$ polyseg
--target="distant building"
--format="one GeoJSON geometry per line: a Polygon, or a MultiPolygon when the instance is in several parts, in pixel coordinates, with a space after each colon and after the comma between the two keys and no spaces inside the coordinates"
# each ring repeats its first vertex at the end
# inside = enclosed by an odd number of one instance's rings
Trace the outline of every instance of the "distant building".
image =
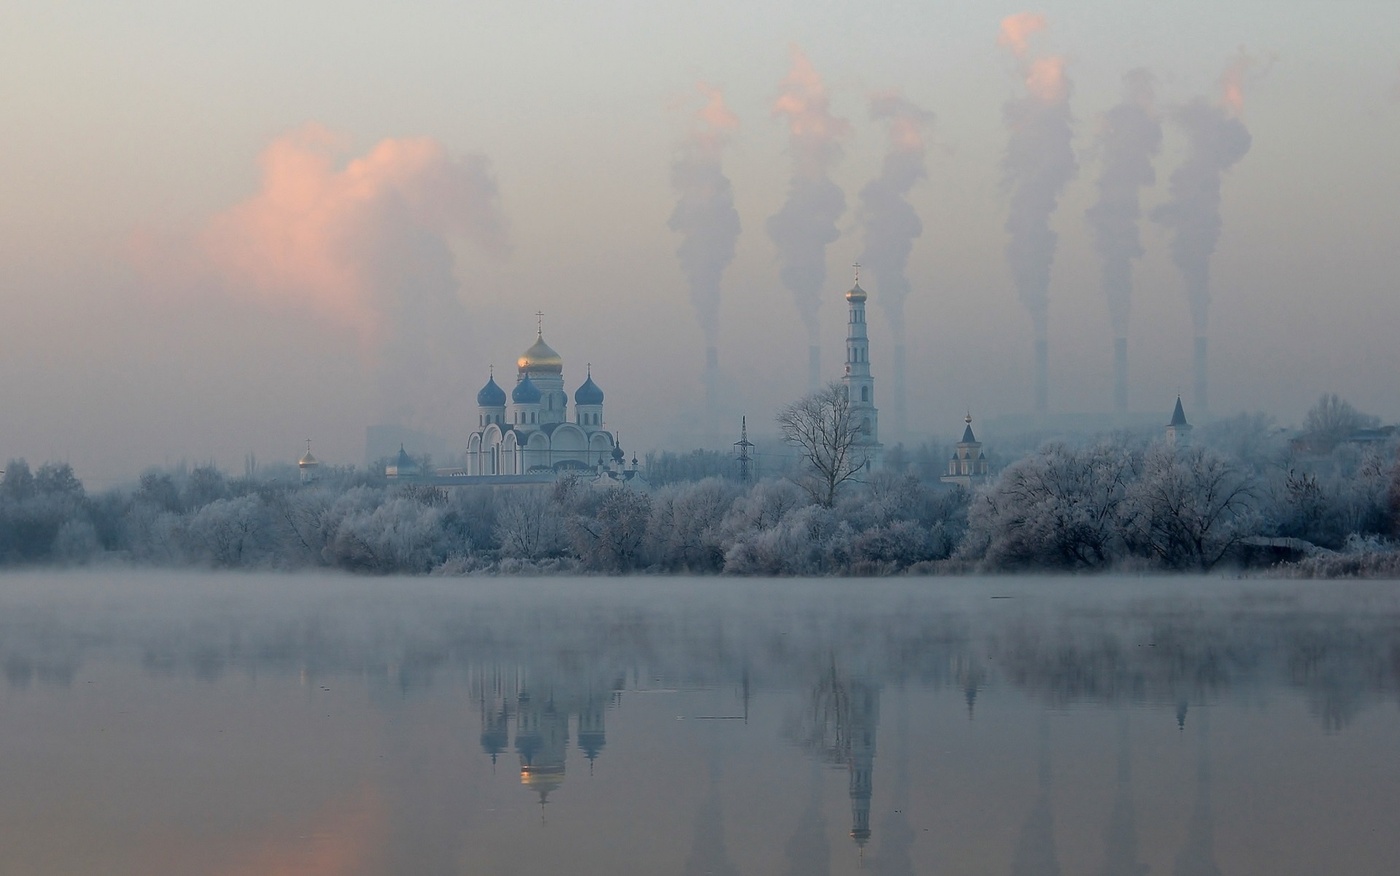
{"type": "Polygon", "coordinates": [[[540,330],[534,344],[519,358],[516,383],[509,395],[495,382],[493,373],[478,394],[479,428],[468,436],[464,476],[471,477],[551,475],[573,472],[597,474],[605,469],[625,470],[624,457],[615,435],[604,427],[604,393],[591,377],[591,366],[583,383],[574,393],[574,417],[570,422],[567,394],[564,389],[562,357],[545,342],[540,330]]]}
{"type": "Polygon", "coordinates": [[[858,263],[853,288],[845,296],[849,306],[848,330],[845,368],[842,381],[852,419],[858,424],[861,433],[854,449],[874,469],[881,464],[882,447],[878,437],[878,411],[875,404],[875,389],[870,367],[869,346],[865,311],[868,294],[859,286],[858,263]]]}
{"type": "Polygon", "coordinates": [[[424,474],[422,468],[406,451],[402,444],[394,460],[387,465],[385,471],[385,476],[389,478],[404,479],[417,478],[424,474]]]}
{"type": "Polygon", "coordinates": [[[1186,419],[1181,399],[1178,394],[1174,410],[1170,421],[1165,428],[1165,439],[1168,445],[1185,447],[1190,444],[1190,438],[1193,427],[1186,419]]]}
{"type": "Polygon", "coordinates": [[[301,483],[305,484],[315,481],[317,478],[319,467],[319,462],[313,455],[311,451],[311,441],[308,437],[307,442],[307,450],[305,454],[298,462],[299,478],[301,483]]]}
{"type": "Polygon", "coordinates": [[[940,478],[941,482],[969,489],[986,482],[989,476],[989,464],[981,443],[976,438],[971,426],[972,418],[969,412],[965,418],[965,429],[961,439],[957,444],[949,461],[947,473],[940,478]]]}

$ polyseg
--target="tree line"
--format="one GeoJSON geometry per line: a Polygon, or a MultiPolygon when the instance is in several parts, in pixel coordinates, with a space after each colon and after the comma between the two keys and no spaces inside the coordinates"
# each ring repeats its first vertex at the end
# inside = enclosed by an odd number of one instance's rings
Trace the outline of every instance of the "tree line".
{"type": "Polygon", "coordinates": [[[712,474],[717,460],[695,454],[689,481],[681,464],[669,469],[670,482],[645,491],[622,487],[603,490],[572,476],[548,485],[449,488],[394,483],[364,471],[332,470],[314,483],[227,476],[214,466],[148,471],[133,485],[90,495],[68,464],[48,463],[32,471],[23,459],[11,461],[0,479],[0,566],[119,562],[143,566],[269,569],[333,568],[369,574],[635,572],[759,575],[858,575],[1017,571],[1172,570],[1204,572],[1227,564],[1270,563],[1279,558],[1257,547],[1261,539],[1291,539],[1316,549],[1317,556],[1281,570],[1299,575],[1396,574],[1400,569],[1391,539],[1400,534],[1400,471],[1394,440],[1358,445],[1344,440],[1335,399],[1323,398],[1316,437],[1288,440],[1265,416],[1243,415],[1199,429],[1194,446],[1172,447],[1149,435],[1123,433],[1088,442],[1047,441],[972,490],[948,487],[912,464],[813,473],[810,454],[784,475],[749,484],[712,474]]]}

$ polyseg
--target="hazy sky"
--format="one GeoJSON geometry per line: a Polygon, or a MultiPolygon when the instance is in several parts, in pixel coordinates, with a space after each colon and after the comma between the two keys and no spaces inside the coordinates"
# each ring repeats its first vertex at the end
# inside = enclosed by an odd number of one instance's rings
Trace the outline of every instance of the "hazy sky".
{"type": "MultiPolygon", "coordinates": [[[[740,221],[734,257],[721,277],[717,339],[728,410],[768,429],[775,407],[806,391],[808,327],[783,279],[768,220],[783,208],[802,150],[773,109],[799,49],[829,96],[823,174],[845,197],[836,240],[825,247],[825,302],[818,311],[825,372],[839,376],[850,265],[864,249],[860,191],[879,174],[890,143],[885,120],[871,118],[871,94],[892,89],[935,118],[924,127],[927,175],[907,195],[923,226],[910,251],[903,314],[909,349],[909,440],[952,435],[965,408],[983,419],[1030,409],[1033,324],[1007,261],[1006,104],[1026,97],[1029,62],[996,43],[1002,18],[1025,10],[1043,14],[1046,27],[1029,38],[1028,58],[1062,58],[1077,167],[1049,214],[1058,237],[1046,300],[1051,411],[1106,411],[1112,403],[1112,326],[1086,210],[1097,199],[1099,121],[1125,94],[1123,75],[1138,67],[1152,72],[1164,138],[1145,189],[1129,325],[1134,409],[1169,411],[1174,393],[1191,388],[1192,309],[1171,255],[1172,229],[1147,215],[1170,198],[1170,176],[1187,157],[1188,140],[1173,111],[1197,98],[1220,105],[1222,73],[1245,52],[1242,121],[1253,142],[1221,180],[1219,244],[1210,263],[1211,404],[1216,413],[1259,408],[1293,422],[1322,391],[1334,390],[1388,420],[1398,420],[1400,176],[1393,157],[1400,138],[1400,4],[1359,0],[1152,4],[1081,0],[1001,7],[981,2],[695,3],[267,3],[216,5],[168,2],[9,4],[0,13],[0,116],[6,172],[0,175],[0,458],[67,459],[91,485],[184,458],[240,470],[244,455],[293,460],[309,435],[323,460],[360,462],[367,424],[398,420],[445,433],[461,448],[489,365],[512,380],[514,359],[532,342],[537,309],[573,390],[589,362],[627,450],[701,445],[705,338],[668,223],[679,197],[671,176],[711,84],[737,120],[714,146],[740,221]]],[[[891,329],[871,282],[871,364],[888,410],[891,329]]]]}

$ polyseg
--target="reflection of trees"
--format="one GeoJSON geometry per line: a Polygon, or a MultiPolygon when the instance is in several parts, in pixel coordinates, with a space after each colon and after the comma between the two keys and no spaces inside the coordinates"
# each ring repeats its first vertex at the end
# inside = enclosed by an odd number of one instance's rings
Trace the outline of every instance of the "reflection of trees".
{"type": "Polygon", "coordinates": [[[1184,705],[1216,698],[1232,691],[1284,685],[1303,691],[1312,711],[1329,731],[1342,730],[1368,703],[1400,689],[1400,665],[1392,656],[1400,646],[1400,631],[1388,617],[1261,611],[1207,613],[1155,610],[1115,616],[1088,612],[1079,617],[1019,619],[992,633],[990,649],[995,664],[1012,684],[1058,705],[1086,702],[1163,701],[1184,705]]]}
{"type": "Polygon", "coordinates": [[[850,722],[855,687],[837,677],[831,654],[860,669],[867,685],[916,683],[927,688],[959,690],[971,701],[979,689],[1005,682],[1054,704],[1138,701],[1198,703],[1233,692],[1282,685],[1301,691],[1324,727],[1339,731],[1378,698],[1392,699],[1400,689],[1400,626],[1391,600],[1350,609],[1286,589],[1266,599],[1232,590],[1204,599],[1162,597],[1157,602],[1046,600],[1033,616],[990,610],[984,602],[933,601],[914,588],[865,602],[786,593],[782,597],[730,599],[722,583],[707,585],[709,595],[678,592],[659,583],[615,590],[582,588],[578,595],[512,582],[510,589],[476,584],[446,595],[415,584],[403,598],[397,584],[345,598],[315,586],[286,585],[285,599],[254,588],[256,599],[226,585],[212,598],[190,599],[201,583],[110,594],[100,608],[85,600],[7,597],[0,613],[0,658],[9,686],[70,683],[88,659],[135,661],[147,674],[213,680],[228,675],[286,674],[313,682],[334,675],[354,675],[377,690],[407,692],[473,677],[483,666],[611,685],[621,676],[669,685],[731,685],[746,677],[755,691],[808,686],[813,666],[825,666],[797,740],[836,764],[848,762],[850,722]]]}

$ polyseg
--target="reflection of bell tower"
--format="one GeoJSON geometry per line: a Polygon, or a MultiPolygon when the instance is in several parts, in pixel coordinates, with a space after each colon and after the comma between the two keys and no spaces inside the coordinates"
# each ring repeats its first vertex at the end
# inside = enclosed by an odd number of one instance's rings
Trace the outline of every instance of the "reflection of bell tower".
{"type": "Polygon", "coordinates": [[[517,716],[516,747],[521,762],[521,782],[539,795],[541,805],[546,804],[548,794],[562,785],[565,771],[565,758],[568,741],[568,714],[557,710],[552,696],[536,697],[527,690],[520,694],[517,716]]]}

